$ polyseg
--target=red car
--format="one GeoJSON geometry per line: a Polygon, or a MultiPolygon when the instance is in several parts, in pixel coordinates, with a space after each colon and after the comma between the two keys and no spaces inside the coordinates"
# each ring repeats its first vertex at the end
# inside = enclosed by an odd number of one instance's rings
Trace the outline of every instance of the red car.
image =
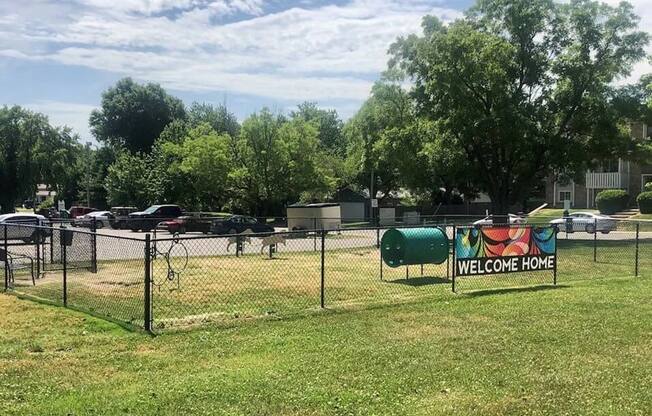
{"type": "Polygon", "coordinates": [[[92,212],[96,211],[96,209],[87,207],[78,206],[74,206],[69,209],[70,218],[74,219],[75,218],[80,217],[89,213],[92,212]]]}
{"type": "Polygon", "coordinates": [[[209,218],[205,218],[190,216],[182,216],[178,218],[162,222],[157,225],[157,230],[165,230],[172,234],[177,233],[182,234],[188,232],[200,232],[207,234],[210,230],[212,220],[209,218]]]}

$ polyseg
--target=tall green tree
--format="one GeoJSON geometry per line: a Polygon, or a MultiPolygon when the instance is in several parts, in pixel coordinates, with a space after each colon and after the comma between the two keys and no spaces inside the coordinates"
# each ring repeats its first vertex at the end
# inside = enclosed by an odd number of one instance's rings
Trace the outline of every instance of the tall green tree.
{"type": "Polygon", "coordinates": [[[506,213],[510,205],[525,199],[547,175],[555,173],[574,174],[586,168],[593,161],[610,155],[627,153],[628,136],[610,99],[610,83],[630,72],[632,65],[643,57],[649,35],[636,29],[639,19],[634,13],[631,5],[624,2],[615,7],[588,0],[573,0],[568,3],[560,3],[549,0],[479,0],[464,18],[446,26],[434,17],[423,18],[423,36],[412,35],[398,40],[390,47],[390,66],[403,70],[410,76],[414,86],[412,90],[420,114],[438,123],[446,148],[462,149],[467,160],[466,169],[467,176],[491,197],[494,213],[506,213]]]}
{"type": "Polygon", "coordinates": [[[402,173],[399,167],[401,158],[414,158],[416,149],[415,145],[408,148],[392,149],[388,135],[396,136],[411,124],[414,116],[413,103],[407,92],[402,89],[398,82],[384,79],[373,86],[370,98],[364,103],[358,113],[348,121],[345,130],[348,145],[347,156],[347,169],[355,174],[355,183],[361,188],[368,188],[373,185],[375,195],[379,191],[381,199],[389,196],[390,192],[398,190],[402,184],[402,173]]]}
{"type": "Polygon", "coordinates": [[[232,137],[237,137],[240,130],[240,125],[235,115],[228,110],[224,105],[219,105],[215,106],[210,104],[193,102],[188,110],[188,122],[191,128],[195,128],[203,124],[208,124],[216,134],[227,134],[232,137]]]}
{"type": "Polygon", "coordinates": [[[346,144],[344,139],[343,130],[344,124],[340,118],[336,110],[320,109],[315,102],[305,102],[298,105],[296,110],[290,112],[290,117],[294,119],[299,119],[308,122],[314,123],[318,131],[318,136],[319,142],[322,148],[330,151],[334,154],[340,156],[344,156],[346,152],[346,144]]]}
{"type": "Polygon", "coordinates": [[[229,135],[216,133],[209,124],[204,123],[190,131],[182,143],[166,142],[161,143],[161,161],[167,180],[164,193],[175,196],[175,200],[183,204],[187,209],[206,210],[219,210],[229,200],[229,176],[232,166],[232,161],[229,149],[231,140],[229,135]]]}
{"type": "Polygon", "coordinates": [[[327,194],[333,191],[336,183],[333,173],[323,163],[323,152],[320,148],[317,129],[314,124],[299,119],[287,120],[284,116],[275,114],[264,108],[261,112],[253,114],[243,122],[241,133],[236,145],[232,152],[234,167],[229,175],[232,182],[235,208],[262,215],[280,214],[286,204],[302,199],[309,199],[318,194],[327,194]]]}
{"type": "Polygon", "coordinates": [[[101,108],[92,111],[89,122],[92,134],[100,141],[114,146],[123,148],[133,153],[140,152],[149,152],[155,141],[167,125],[175,119],[185,119],[186,113],[182,101],[168,94],[160,85],[151,83],[143,84],[138,84],[130,78],[125,78],[118,81],[115,86],[111,87],[102,94],[101,108]]]}
{"type": "Polygon", "coordinates": [[[45,115],[32,112],[18,106],[8,107],[3,105],[0,109],[0,213],[13,212],[15,203],[21,199],[33,197],[38,184],[43,183],[51,186],[61,192],[65,189],[67,182],[71,177],[69,167],[75,165],[75,157],[79,144],[68,128],[56,128],[50,125],[48,119],[45,115]]]}
{"type": "Polygon", "coordinates": [[[154,162],[152,155],[132,154],[123,150],[117,157],[116,161],[109,168],[104,184],[107,194],[107,200],[110,205],[133,205],[141,209],[156,203],[172,202],[163,199],[163,183],[165,177],[158,164],[154,162]]]}

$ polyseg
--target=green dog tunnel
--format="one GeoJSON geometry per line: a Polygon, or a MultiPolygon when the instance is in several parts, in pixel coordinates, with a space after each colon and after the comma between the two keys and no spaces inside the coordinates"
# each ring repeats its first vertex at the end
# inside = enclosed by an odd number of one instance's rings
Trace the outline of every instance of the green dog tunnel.
{"type": "Polygon", "coordinates": [[[422,264],[440,264],[444,262],[448,259],[449,249],[449,241],[445,232],[439,228],[414,228],[398,229],[392,228],[385,232],[381,241],[381,253],[383,261],[390,267],[396,268],[402,266],[422,264]]]}

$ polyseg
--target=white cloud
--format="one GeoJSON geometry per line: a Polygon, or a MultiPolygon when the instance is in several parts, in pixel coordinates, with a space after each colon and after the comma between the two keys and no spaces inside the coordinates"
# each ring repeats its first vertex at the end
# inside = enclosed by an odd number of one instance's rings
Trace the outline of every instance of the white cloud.
{"type": "Polygon", "coordinates": [[[23,105],[23,107],[28,109],[48,115],[51,124],[55,126],[69,126],[75,133],[79,134],[82,141],[87,140],[93,140],[89,130],[88,121],[90,113],[95,107],[91,105],[75,103],[44,100],[34,102],[23,105]]]}
{"type": "Polygon", "coordinates": [[[77,12],[35,21],[23,10],[17,12],[20,16],[11,20],[16,24],[9,25],[0,20],[0,34],[12,37],[12,41],[0,42],[0,55],[24,59],[48,60],[68,65],[79,65],[158,82],[167,87],[188,91],[205,91],[218,90],[262,96],[282,100],[363,100],[368,95],[372,80],[386,67],[388,45],[399,35],[417,31],[423,14],[433,13],[448,21],[461,15],[459,11],[431,6],[438,1],[408,0],[354,0],[345,5],[308,8],[296,7],[262,16],[265,5],[261,0],[185,0],[174,2],[169,0],[125,1],[105,0],[77,0],[80,6],[77,12]],[[219,17],[237,14],[240,19],[229,23],[220,23],[219,17]]]}

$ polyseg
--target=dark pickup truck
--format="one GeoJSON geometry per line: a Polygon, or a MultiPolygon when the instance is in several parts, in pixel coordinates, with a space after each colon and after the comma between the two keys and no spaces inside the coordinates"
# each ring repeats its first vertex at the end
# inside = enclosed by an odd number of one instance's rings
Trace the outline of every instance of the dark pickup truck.
{"type": "Polygon", "coordinates": [[[129,215],[126,222],[126,228],[132,231],[150,231],[155,228],[159,223],[180,217],[183,213],[182,209],[176,205],[154,205],[141,212],[134,212],[129,215]]]}

